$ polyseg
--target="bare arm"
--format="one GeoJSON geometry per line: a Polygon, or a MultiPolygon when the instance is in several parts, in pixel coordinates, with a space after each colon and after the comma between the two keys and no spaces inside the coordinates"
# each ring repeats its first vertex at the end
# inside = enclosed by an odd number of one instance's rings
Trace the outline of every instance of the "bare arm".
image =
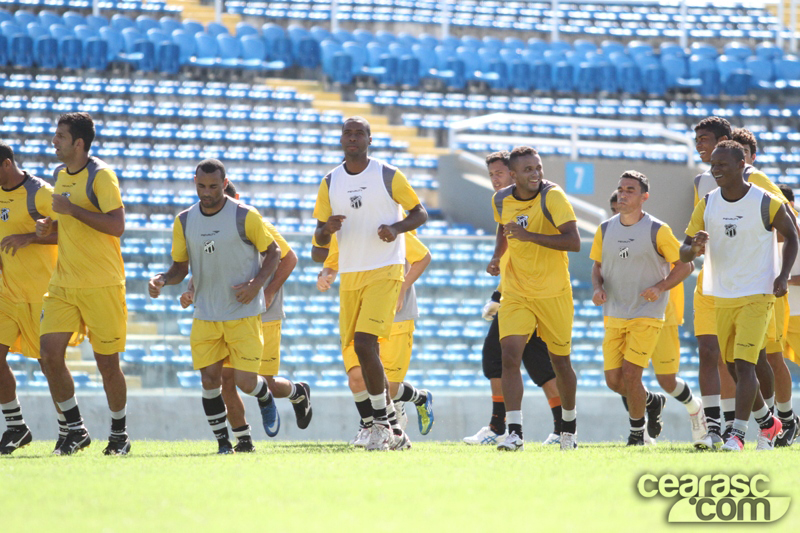
{"type": "Polygon", "coordinates": [[[784,238],[782,263],[780,272],[774,283],[774,292],[775,296],[780,297],[787,293],[788,280],[798,252],[798,237],[796,225],[787,213],[785,209],[779,209],[773,221],[773,226],[784,238]]]}
{"type": "Polygon", "coordinates": [[[693,270],[694,266],[692,262],[683,262],[679,260],[673,263],[673,267],[667,277],[654,285],[644,290],[640,295],[647,301],[654,301],[658,299],[662,293],[670,290],[687,278],[693,270]]]}
{"type": "Polygon", "coordinates": [[[267,306],[269,306],[274,296],[285,282],[288,278],[296,266],[298,261],[297,255],[291,249],[284,257],[280,259],[277,267],[271,281],[267,285],[264,290],[265,297],[267,306]]]}
{"type": "Polygon", "coordinates": [[[276,242],[273,241],[266,250],[264,259],[259,270],[253,279],[231,287],[236,291],[236,297],[237,301],[244,304],[248,304],[256,297],[258,293],[264,286],[269,278],[277,269],[280,258],[280,249],[276,242]]]}
{"type": "Polygon", "coordinates": [[[704,231],[700,231],[693,237],[686,237],[680,249],[680,260],[685,263],[692,262],[695,258],[703,253],[709,238],[708,234],[704,231]]]}
{"type": "Polygon", "coordinates": [[[317,243],[323,246],[329,244],[332,235],[341,229],[342,223],[346,217],[343,215],[331,215],[326,222],[317,221],[317,227],[315,231],[315,239],[317,243]]]}
{"type": "Polygon", "coordinates": [[[497,230],[496,237],[495,250],[492,258],[487,268],[487,273],[493,276],[498,276],[500,273],[500,259],[507,249],[508,243],[505,234],[503,225],[499,223],[497,230]]]}
{"type": "Polygon", "coordinates": [[[173,262],[167,272],[157,274],[150,279],[148,286],[149,295],[153,298],[157,298],[160,294],[161,288],[167,285],[174,285],[182,282],[188,273],[189,267],[189,262],[173,262]]]}
{"type": "Polygon", "coordinates": [[[312,246],[311,255],[312,260],[316,263],[324,263],[327,258],[329,250],[330,249],[316,246],[312,246]]]}
{"type": "Polygon", "coordinates": [[[529,232],[515,222],[510,222],[505,225],[505,233],[508,238],[515,238],[527,242],[531,242],[555,250],[576,252],[580,251],[580,235],[578,230],[576,221],[571,221],[561,225],[557,228],[559,233],[555,235],[548,235],[529,232]]]}
{"type": "Polygon", "coordinates": [[[603,305],[607,300],[607,294],[604,289],[603,286],[604,281],[602,275],[602,266],[601,262],[595,261],[592,267],[591,279],[594,290],[592,300],[595,305],[603,305]]]}
{"type": "Polygon", "coordinates": [[[414,230],[426,222],[428,217],[427,212],[421,203],[411,209],[406,217],[399,221],[391,225],[381,225],[378,229],[378,234],[381,239],[386,242],[393,242],[399,234],[414,230]]]}
{"type": "Polygon", "coordinates": [[[95,230],[116,237],[120,237],[124,233],[125,223],[124,206],[105,213],[96,213],[80,207],[72,203],[69,198],[58,194],[53,194],[53,209],[56,213],[68,215],[73,217],[95,230]]]}
{"type": "Polygon", "coordinates": [[[0,241],[0,248],[1,250],[14,256],[17,251],[31,244],[48,245],[57,245],[57,232],[52,232],[45,237],[39,237],[35,232],[22,234],[8,235],[0,241]]]}

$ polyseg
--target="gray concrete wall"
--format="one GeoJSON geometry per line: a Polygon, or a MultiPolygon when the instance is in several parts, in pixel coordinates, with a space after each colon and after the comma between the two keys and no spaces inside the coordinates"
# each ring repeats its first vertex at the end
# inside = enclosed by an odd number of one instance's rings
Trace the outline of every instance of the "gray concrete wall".
{"type": "MultiPolygon", "coordinates": [[[[693,179],[702,170],[678,164],[655,163],[646,161],[596,159],[581,159],[580,161],[595,164],[595,194],[574,196],[608,210],[608,199],[617,186],[619,177],[626,170],[635,169],[647,175],[651,184],[651,196],[645,205],[645,210],[669,224],[680,241],[693,209],[693,179]]],[[[440,205],[448,219],[458,223],[468,223],[492,233],[495,227],[490,204],[492,191],[463,178],[465,174],[482,177],[488,182],[485,166],[474,164],[456,155],[440,156],[437,178],[440,184],[440,205]]],[[[565,164],[570,161],[567,157],[545,156],[543,160],[546,179],[565,187],[565,164]]]]}
{"type": "MultiPolygon", "coordinates": [[[[180,391],[156,392],[141,391],[131,392],[128,405],[128,427],[132,440],[212,440],[213,436],[205,420],[199,390],[195,392],[180,391]]],[[[419,435],[413,404],[407,404],[409,419],[408,433],[412,441],[458,441],[488,424],[491,411],[491,399],[487,392],[457,393],[434,393],[435,426],[427,437],[419,435]]],[[[303,431],[297,428],[290,403],[286,400],[277,400],[283,425],[276,440],[337,441],[351,440],[357,431],[358,417],[351,395],[312,392],[314,415],[309,428],[303,431]]],[[[628,418],[617,394],[579,391],[577,404],[579,440],[583,442],[610,441],[623,441],[628,435],[628,418]]],[[[53,406],[47,393],[21,393],[19,397],[25,419],[31,428],[35,439],[55,439],[57,430],[53,406]]],[[[540,389],[527,390],[523,405],[525,439],[532,443],[543,440],[552,429],[551,412],[540,389]]],[[[89,431],[99,444],[107,438],[111,420],[103,393],[78,393],[78,400],[89,431]]],[[[665,426],[663,436],[664,440],[689,442],[690,426],[685,408],[670,397],[664,414],[665,426]]],[[[243,397],[255,440],[265,440],[256,401],[249,397],[243,397]]],[[[751,437],[755,439],[755,423],[751,423],[751,437]]]]}

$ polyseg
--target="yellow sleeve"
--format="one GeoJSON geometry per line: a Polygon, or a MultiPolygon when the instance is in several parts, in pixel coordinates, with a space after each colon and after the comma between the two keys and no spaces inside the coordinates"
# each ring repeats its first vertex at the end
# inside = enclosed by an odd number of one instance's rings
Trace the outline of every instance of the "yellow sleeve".
{"type": "Polygon", "coordinates": [[[770,224],[772,224],[777,213],[783,204],[780,200],[780,198],[776,198],[775,196],[771,195],[769,211],[769,218],[770,224]]]}
{"type": "Polygon", "coordinates": [[[328,186],[326,180],[322,179],[320,185],[315,206],[312,217],[322,222],[326,222],[332,214],[328,186]]]}
{"type": "Polygon", "coordinates": [[[599,225],[595,233],[590,253],[590,257],[593,261],[602,262],[602,231],[599,225]]]}
{"type": "Polygon", "coordinates": [[[657,234],[656,239],[657,248],[659,253],[667,262],[672,263],[680,260],[680,242],[675,237],[670,227],[666,224],[662,225],[657,234]]]}
{"type": "Polygon", "coordinates": [[[275,226],[265,219],[262,218],[264,224],[268,232],[279,246],[281,250],[281,260],[292,250],[289,244],[285,239],[279,232],[275,226]]]}
{"type": "Polygon", "coordinates": [[[694,237],[698,231],[705,230],[704,221],[704,214],[706,203],[705,197],[696,204],[686,231],[686,236],[694,237]]]}
{"type": "MultiPolygon", "coordinates": [[[[312,246],[320,248],[329,249],[330,247],[330,241],[328,244],[324,245],[320,245],[316,240],[315,233],[312,233],[312,246]]],[[[332,241],[335,237],[335,234],[331,239],[332,241]]]]}
{"type": "Polygon", "coordinates": [[[338,242],[334,234],[331,238],[328,256],[327,257],[323,265],[324,268],[329,268],[338,272],[339,268],[338,259],[339,253],[338,242]]]}
{"type": "Polygon", "coordinates": [[[184,229],[180,220],[179,216],[176,216],[173,227],[172,258],[174,262],[184,262],[189,261],[189,256],[184,233],[184,229]]]}
{"type": "Polygon", "coordinates": [[[496,193],[492,196],[492,200],[491,202],[494,215],[494,219],[497,224],[503,224],[495,202],[495,198],[497,193],[496,193]]]}
{"type": "Polygon", "coordinates": [[[245,220],[245,235],[259,252],[265,252],[268,248],[275,240],[268,231],[261,216],[256,210],[251,208],[248,213],[245,220]]]}
{"type": "Polygon", "coordinates": [[[393,200],[402,206],[407,212],[421,203],[416,193],[411,186],[405,175],[401,171],[397,170],[392,181],[392,194],[393,200]]]}
{"type": "Polygon", "coordinates": [[[52,196],[54,189],[48,185],[42,187],[36,192],[35,199],[36,210],[42,215],[54,219],[56,214],[52,209],[52,196]]]}
{"type": "Polygon", "coordinates": [[[694,194],[694,201],[693,205],[695,206],[698,204],[699,200],[697,188],[696,186],[693,186],[694,194]]]}
{"type": "Polygon", "coordinates": [[[406,252],[405,259],[411,264],[421,261],[429,252],[429,251],[417,237],[408,232],[405,235],[406,252]]]}
{"type": "Polygon", "coordinates": [[[749,182],[765,190],[769,193],[774,196],[782,203],[789,203],[779,188],[761,171],[757,171],[750,174],[748,178],[749,182]]]}
{"type": "Polygon", "coordinates": [[[566,223],[577,220],[574,211],[565,194],[560,188],[553,188],[548,193],[546,199],[546,204],[556,228],[566,223]]]}
{"type": "Polygon", "coordinates": [[[93,185],[93,190],[97,198],[101,212],[107,213],[116,209],[123,207],[118,180],[116,175],[111,169],[101,169],[96,175],[93,185]]]}

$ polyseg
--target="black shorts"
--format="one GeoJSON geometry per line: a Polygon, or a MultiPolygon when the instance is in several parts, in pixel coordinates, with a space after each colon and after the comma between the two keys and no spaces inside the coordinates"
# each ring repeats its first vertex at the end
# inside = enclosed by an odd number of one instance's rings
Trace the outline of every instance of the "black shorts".
{"type": "MultiPolygon", "coordinates": [[[[540,387],[556,377],[550,359],[546,344],[535,332],[524,349],[522,361],[532,381],[540,387]]],[[[501,378],[502,374],[502,361],[499,334],[498,315],[496,314],[491,324],[484,342],[482,363],[484,374],[488,379],[501,378]]]]}

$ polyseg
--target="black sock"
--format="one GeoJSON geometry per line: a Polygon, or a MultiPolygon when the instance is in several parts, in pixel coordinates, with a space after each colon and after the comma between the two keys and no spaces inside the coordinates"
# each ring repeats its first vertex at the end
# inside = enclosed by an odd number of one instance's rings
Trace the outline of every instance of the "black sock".
{"type": "Polygon", "coordinates": [[[629,411],[627,399],[625,396],[621,396],[621,399],[624,406],[626,410],[626,412],[629,411]]]}
{"type": "Polygon", "coordinates": [[[509,433],[509,434],[514,433],[515,433],[521,438],[523,438],[522,428],[521,424],[513,424],[513,423],[508,425],[509,433]]]}
{"type": "Polygon", "coordinates": [[[709,432],[713,432],[719,435],[720,433],[720,422],[721,410],[719,406],[712,407],[704,407],[704,412],[706,416],[708,428],[709,432]]]}
{"type": "Polygon", "coordinates": [[[403,382],[400,386],[401,390],[399,390],[399,398],[392,398],[396,401],[412,402],[416,405],[424,405],[428,397],[421,390],[417,389],[411,384],[407,382],[403,382]]]}
{"type": "Polygon", "coordinates": [[[778,418],[783,422],[790,422],[793,420],[794,416],[793,410],[790,410],[786,412],[778,410],[778,418]]]}
{"type": "Polygon", "coordinates": [[[250,433],[251,429],[248,423],[242,426],[237,428],[232,428],[232,432],[234,436],[239,441],[247,439],[247,440],[251,440],[251,435],[250,433]]]}
{"type": "Polygon", "coordinates": [[[561,426],[562,433],[567,433],[576,434],[576,425],[577,419],[575,419],[570,421],[562,420],[562,428],[561,426]]]}
{"type": "Polygon", "coordinates": [[[126,434],[126,416],[119,418],[112,418],[111,423],[111,436],[122,436],[126,434]]]}
{"type": "Polygon", "coordinates": [[[735,411],[725,411],[723,414],[724,418],[726,422],[726,427],[731,427],[736,417],[735,416],[735,411]]]}
{"type": "Polygon", "coordinates": [[[273,397],[269,389],[266,379],[258,375],[258,380],[255,391],[251,395],[255,396],[260,404],[265,405],[263,404],[270,405],[273,401],[273,397]]]}
{"type": "Polygon", "coordinates": [[[772,427],[774,423],[772,412],[768,412],[765,416],[761,417],[756,417],[756,421],[761,429],[768,429],[772,427]]]}
{"type": "Polygon", "coordinates": [[[562,428],[562,409],[561,404],[557,406],[551,407],[552,412],[554,420],[554,426],[553,433],[557,435],[561,434],[562,428]]]}
{"type": "Polygon", "coordinates": [[[360,401],[355,402],[356,407],[362,420],[361,424],[365,427],[371,427],[373,419],[373,412],[371,403],[368,397],[366,400],[360,401]]]}
{"type": "Polygon", "coordinates": [[[489,427],[494,432],[501,435],[505,433],[506,429],[506,424],[505,420],[506,414],[505,406],[504,402],[493,402],[493,407],[491,419],[489,427]]]}
{"type": "Polygon", "coordinates": [[[305,389],[297,384],[290,382],[293,388],[293,393],[289,397],[290,402],[296,402],[300,397],[305,395],[305,389]]]}
{"type": "Polygon", "coordinates": [[[629,418],[631,435],[638,437],[644,438],[645,417],[637,419],[629,418]]]}
{"type": "Polygon", "coordinates": [[[229,440],[229,434],[227,424],[227,412],[225,404],[221,394],[221,388],[214,390],[203,390],[203,406],[208,422],[211,427],[214,434],[218,441],[229,440]]]}
{"type": "Polygon", "coordinates": [[[68,429],[69,429],[66,421],[61,421],[63,420],[58,419],[58,430],[59,436],[64,436],[68,433],[68,429]]]}

